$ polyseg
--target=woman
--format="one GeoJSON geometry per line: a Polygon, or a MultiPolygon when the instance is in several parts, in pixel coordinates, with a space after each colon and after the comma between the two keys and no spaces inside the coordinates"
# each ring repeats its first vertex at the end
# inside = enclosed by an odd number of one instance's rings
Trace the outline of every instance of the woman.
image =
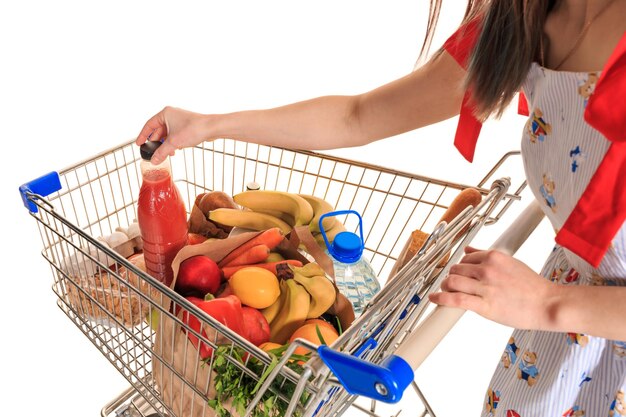
{"type": "MultiPolygon", "coordinates": [[[[500,113],[522,89],[521,107],[528,109],[529,119],[522,136],[522,152],[529,185],[556,230],[556,245],[539,275],[514,258],[498,252],[468,248],[466,256],[452,268],[439,293],[430,296],[434,303],[472,310],[489,319],[515,328],[485,395],[483,415],[556,416],[626,416],[626,225],[626,109],[615,103],[623,102],[620,92],[626,93],[626,0],[484,0],[469,3],[464,24],[432,59],[413,73],[367,93],[355,96],[326,96],[273,109],[217,115],[202,115],[167,107],[148,121],[136,141],[139,145],[150,138],[167,138],[154,158],[155,162],[178,149],[223,136],[272,146],[324,149],[357,146],[431,124],[461,113],[455,145],[471,161],[481,120],[500,113]]],[[[433,1],[427,39],[431,36],[441,2],[433,1]]]]}

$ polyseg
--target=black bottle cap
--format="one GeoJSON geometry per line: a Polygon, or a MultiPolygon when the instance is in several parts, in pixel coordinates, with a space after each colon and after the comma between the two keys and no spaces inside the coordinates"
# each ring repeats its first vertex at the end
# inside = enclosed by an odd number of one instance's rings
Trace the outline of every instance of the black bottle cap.
{"type": "Polygon", "coordinates": [[[145,143],[140,146],[140,152],[141,158],[145,160],[150,161],[155,151],[160,147],[162,143],[159,141],[146,141],[145,143]]]}

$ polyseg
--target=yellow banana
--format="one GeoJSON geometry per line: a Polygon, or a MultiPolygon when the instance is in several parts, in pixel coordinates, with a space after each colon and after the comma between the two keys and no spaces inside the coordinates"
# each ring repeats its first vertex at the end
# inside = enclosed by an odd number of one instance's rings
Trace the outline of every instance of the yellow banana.
{"type": "Polygon", "coordinates": [[[255,230],[264,230],[276,227],[280,228],[283,233],[286,234],[290,232],[292,228],[282,220],[273,216],[267,214],[250,211],[225,208],[219,208],[209,212],[209,219],[214,222],[229,226],[245,228],[255,230]]]}
{"type": "MultiPolygon", "coordinates": [[[[332,243],[336,235],[341,232],[346,230],[344,226],[341,222],[337,221],[333,228],[325,232],[329,242],[332,243]]],[[[322,233],[314,235],[315,240],[322,249],[326,249],[325,242],[322,233]]]]}
{"type": "MultiPolygon", "coordinates": [[[[312,207],[314,212],[313,217],[309,225],[311,232],[320,232],[319,224],[319,220],[322,215],[330,212],[334,211],[334,207],[324,199],[311,195],[299,194],[302,198],[306,200],[312,207]]],[[[332,229],[337,222],[336,217],[327,217],[322,221],[324,230],[328,230],[332,229]]]]}
{"type": "Polygon", "coordinates": [[[288,213],[277,210],[268,209],[265,209],[261,210],[254,210],[254,211],[274,216],[282,220],[288,224],[292,227],[294,227],[296,222],[295,218],[290,214],[288,213]]]}
{"type": "Polygon", "coordinates": [[[295,220],[294,226],[308,225],[313,217],[313,209],[308,202],[297,194],[278,191],[260,190],[258,191],[247,191],[237,194],[233,197],[234,201],[241,206],[246,207],[254,211],[271,210],[277,210],[291,215],[295,220]]]}
{"type": "Polygon", "coordinates": [[[319,317],[323,314],[334,304],[336,297],[336,291],[332,282],[323,275],[319,275],[310,277],[302,275],[298,271],[294,271],[294,280],[304,287],[305,290],[309,293],[311,300],[308,313],[306,318],[315,318],[319,317]]]}
{"type": "Polygon", "coordinates": [[[269,324],[277,317],[280,311],[283,304],[285,304],[287,296],[288,295],[286,291],[282,291],[281,287],[281,292],[279,298],[270,306],[260,310],[263,315],[269,324]]]}
{"type": "Polygon", "coordinates": [[[270,253],[266,259],[265,262],[269,262],[267,263],[273,262],[277,262],[285,260],[285,259],[280,253],[276,252],[270,252],[270,253]]]}
{"type": "Polygon", "coordinates": [[[281,293],[286,293],[286,300],[281,306],[279,313],[270,324],[270,341],[281,344],[286,343],[294,332],[303,325],[308,313],[311,300],[310,296],[306,289],[292,279],[288,279],[280,281],[281,293]]]}
{"type": "Polygon", "coordinates": [[[297,267],[292,265],[290,267],[294,273],[297,272],[302,275],[306,277],[312,277],[320,275],[324,276],[325,272],[320,265],[315,262],[309,262],[301,267],[297,267]]]}

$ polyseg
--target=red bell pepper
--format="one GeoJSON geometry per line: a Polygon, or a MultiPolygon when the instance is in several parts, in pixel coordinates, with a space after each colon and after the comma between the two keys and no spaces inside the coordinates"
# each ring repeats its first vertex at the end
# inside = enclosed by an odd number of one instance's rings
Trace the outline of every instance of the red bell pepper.
{"type": "MultiPolygon", "coordinates": [[[[232,295],[222,298],[201,300],[194,297],[186,298],[201,310],[242,337],[245,337],[245,332],[241,302],[237,296],[232,295]]],[[[210,326],[202,327],[199,318],[185,310],[184,310],[182,319],[184,324],[194,331],[200,334],[210,340],[214,338],[207,337],[206,329],[210,326]]],[[[199,339],[195,334],[190,331],[186,330],[188,339],[199,352],[202,359],[210,358],[213,352],[211,347],[203,342],[199,344],[199,339]]]]}

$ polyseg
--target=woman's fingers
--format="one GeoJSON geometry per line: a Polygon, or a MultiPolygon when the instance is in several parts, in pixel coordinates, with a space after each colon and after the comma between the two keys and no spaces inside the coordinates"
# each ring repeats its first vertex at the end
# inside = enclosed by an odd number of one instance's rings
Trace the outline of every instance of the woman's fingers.
{"type": "Polygon", "coordinates": [[[447,292],[461,292],[473,295],[481,295],[482,291],[483,284],[476,279],[467,276],[454,274],[450,274],[441,284],[441,290],[447,292]]]}
{"type": "Polygon", "coordinates": [[[483,278],[485,274],[484,271],[484,267],[478,264],[470,263],[460,263],[454,265],[450,267],[449,274],[452,275],[460,275],[470,277],[478,280],[483,278]]]}
{"type": "Polygon", "coordinates": [[[163,111],[161,111],[148,120],[145,124],[137,138],[135,143],[138,145],[145,143],[149,139],[155,140],[160,140],[166,131],[166,126],[163,117],[163,111]]]}
{"type": "Polygon", "coordinates": [[[476,312],[480,314],[483,303],[482,298],[478,296],[460,292],[438,292],[429,295],[430,301],[436,304],[444,306],[459,308],[476,312]]]}
{"type": "Polygon", "coordinates": [[[168,137],[162,144],[154,153],[150,161],[154,164],[158,164],[162,162],[165,158],[169,156],[173,156],[175,152],[178,148],[174,145],[173,145],[170,137],[168,137]]]}
{"type": "Polygon", "coordinates": [[[461,259],[460,263],[466,263],[477,264],[481,263],[498,264],[502,262],[507,255],[503,253],[496,250],[476,250],[471,248],[470,252],[466,250],[466,255],[461,259]]]}

